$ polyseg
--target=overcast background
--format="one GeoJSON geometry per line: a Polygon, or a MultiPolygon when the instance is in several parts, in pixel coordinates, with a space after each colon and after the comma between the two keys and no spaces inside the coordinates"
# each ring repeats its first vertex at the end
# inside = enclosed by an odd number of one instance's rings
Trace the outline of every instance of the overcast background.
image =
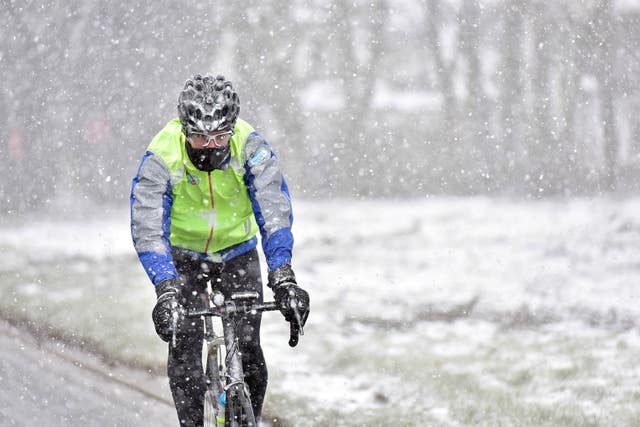
{"type": "Polygon", "coordinates": [[[313,198],[492,194],[522,197],[593,195],[612,191],[637,192],[640,160],[640,0],[524,0],[444,1],[440,0],[302,1],[276,0],[215,2],[195,1],[114,2],[101,0],[71,1],[3,1],[0,16],[0,189],[5,214],[51,206],[62,213],[85,202],[90,206],[106,203],[126,203],[132,176],[151,137],[176,114],[175,103],[184,82],[192,73],[222,73],[234,83],[241,99],[241,116],[253,124],[279,152],[295,197],[313,198]]]}

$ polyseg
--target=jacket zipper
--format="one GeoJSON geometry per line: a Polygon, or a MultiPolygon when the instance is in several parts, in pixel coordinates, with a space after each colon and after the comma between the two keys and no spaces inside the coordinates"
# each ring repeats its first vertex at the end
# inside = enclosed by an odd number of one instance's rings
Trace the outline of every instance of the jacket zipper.
{"type": "MultiPolygon", "coordinates": [[[[211,172],[207,172],[208,174],[208,183],[209,187],[210,201],[211,209],[214,210],[214,203],[212,185],[211,176],[211,172]]],[[[209,236],[208,238],[204,249],[204,253],[207,253],[210,244],[213,236],[213,225],[211,225],[210,228],[209,236]]]]}

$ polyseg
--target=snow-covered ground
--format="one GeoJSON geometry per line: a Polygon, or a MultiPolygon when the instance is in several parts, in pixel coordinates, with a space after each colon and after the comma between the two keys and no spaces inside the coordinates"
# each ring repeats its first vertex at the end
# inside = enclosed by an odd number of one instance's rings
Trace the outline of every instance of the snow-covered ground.
{"type": "MultiPolygon", "coordinates": [[[[287,347],[288,327],[277,314],[264,315],[263,345],[271,372],[266,406],[297,425],[436,425],[441,426],[494,425],[541,426],[640,425],[640,372],[637,361],[640,353],[639,304],[640,262],[640,199],[610,199],[521,202],[484,198],[464,199],[440,198],[423,200],[307,201],[296,203],[294,268],[300,282],[311,294],[312,310],[305,336],[294,350],[287,347]]],[[[4,315],[33,320],[97,350],[144,367],[162,367],[166,351],[154,334],[150,318],[155,296],[130,244],[127,208],[69,223],[34,216],[28,223],[0,225],[0,310],[4,315]]]]}

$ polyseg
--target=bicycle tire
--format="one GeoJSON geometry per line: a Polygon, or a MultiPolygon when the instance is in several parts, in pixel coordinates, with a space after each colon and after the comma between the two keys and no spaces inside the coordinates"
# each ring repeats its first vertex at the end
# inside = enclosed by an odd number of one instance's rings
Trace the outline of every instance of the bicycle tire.
{"type": "Polygon", "coordinates": [[[226,422],[225,426],[232,427],[243,427],[247,425],[244,421],[244,414],[242,406],[239,401],[239,399],[233,399],[227,403],[226,410],[225,420],[226,422]]]}
{"type": "Polygon", "coordinates": [[[212,389],[208,388],[205,394],[204,403],[204,427],[218,427],[217,418],[216,420],[217,410],[216,406],[217,400],[212,389]]]}
{"type": "Polygon", "coordinates": [[[205,393],[204,404],[204,427],[221,427],[225,425],[223,412],[224,410],[220,401],[224,388],[223,377],[224,379],[224,366],[218,362],[223,361],[222,352],[222,348],[212,340],[207,346],[207,356],[205,373],[208,383],[207,389],[205,393]]]}
{"type": "Polygon", "coordinates": [[[225,418],[227,422],[224,426],[233,427],[256,427],[256,422],[252,409],[250,397],[244,385],[242,392],[234,398],[227,402],[225,418]]]}

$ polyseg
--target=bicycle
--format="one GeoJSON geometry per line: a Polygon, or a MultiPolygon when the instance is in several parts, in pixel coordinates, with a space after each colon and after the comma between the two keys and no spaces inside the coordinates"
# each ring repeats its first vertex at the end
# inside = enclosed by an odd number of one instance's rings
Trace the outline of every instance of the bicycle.
{"type": "MultiPolygon", "coordinates": [[[[244,376],[236,331],[236,320],[238,315],[268,311],[276,311],[280,309],[274,301],[261,303],[256,301],[259,296],[257,292],[238,292],[231,294],[231,301],[226,301],[221,293],[212,293],[209,290],[207,300],[208,308],[201,310],[191,310],[183,314],[188,318],[204,317],[205,328],[206,354],[205,376],[207,384],[204,401],[204,427],[216,427],[257,426],[247,385],[244,381],[244,376]],[[216,335],[213,326],[213,317],[220,317],[222,322],[223,336],[216,335]]],[[[295,301],[292,306],[296,320],[291,322],[289,344],[292,348],[297,344],[299,335],[305,335],[295,301]]]]}

